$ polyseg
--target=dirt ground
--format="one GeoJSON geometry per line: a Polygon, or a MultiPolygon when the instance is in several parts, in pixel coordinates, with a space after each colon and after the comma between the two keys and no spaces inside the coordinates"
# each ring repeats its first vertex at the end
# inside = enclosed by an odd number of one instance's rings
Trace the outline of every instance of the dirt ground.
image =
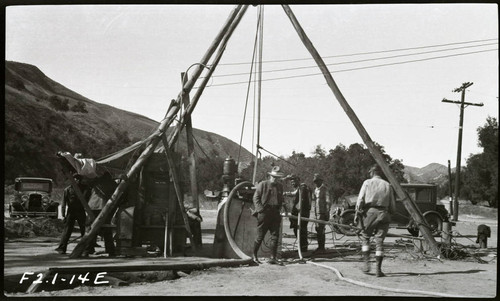
{"type": "MultiPolygon", "coordinates": [[[[327,235],[327,252],[313,256],[311,251],[304,254],[307,263],[297,263],[296,242],[285,219],[282,250],[284,266],[264,264],[257,266],[245,266],[234,268],[222,268],[218,267],[188,272],[179,272],[175,280],[167,280],[155,282],[135,282],[125,286],[84,286],[65,290],[33,293],[29,296],[379,296],[472,297],[491,298],[496,296],[497,288],[497,245],[498,225],[497,218],[487,218],[476,215],[460,215],[458,224],[453,228],[454,234],[453,243],[456,260],[440,259],[423,254],[416,249],[413,241],[406,238],[396,237],[388,237],[385,242],[386,256],[383,263],[383,270],[388,277],[376,278],[374,274],[366,275],[359,270],[362,265],[359,240],[356,236],[343,236],[333,233],[327,235]],[[486,249],[478,249],[475,236],[478,224],[485,224],[491,227],[492,232],[486,249]],[[463,257],[466,253],[473,256],[463,257]],[[340,250],[348,251],[341,254],[340,250]]],[[[3,247],[7,254],[18,248],[23,248],[26,258],[41,250],[51,251],[57,243],[53,240],[45,240],[38,238],[33,248],[28,247],[36,240],[31,238],[6,242],[3,247]]],[[[202,210],[204,220],[202,224],[204,249],[210,248],[213,241],[216,214],[215,210],[202,210]]],[[[391,229],[389,233],[407,235],[406,230],[391,229]]],[[[311,239],[310,251],[316,248],[315,239],[311,239]]],[[[27,296],[23,293],[14,293],[9,296],[27,296]]],[[[372,269],[376,266],[372,256],[372,269]]],[[[6,255],[5,262],[10,259],[6,255]]]]}

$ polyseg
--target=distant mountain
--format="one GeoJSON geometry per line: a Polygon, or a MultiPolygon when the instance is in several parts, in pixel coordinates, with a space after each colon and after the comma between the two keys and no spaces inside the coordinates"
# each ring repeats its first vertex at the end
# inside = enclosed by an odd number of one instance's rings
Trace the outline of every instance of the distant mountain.
{"type": "MultiPolygon", "coordinates": [[[[405,166],[404,171],[404,176],[408,181],[410,183],[434,183],[439,185],[445,183],[448,178],[448,168],[442,164],[436,163],[432,163],[424,167],[418,168],[409,166],[405,166]]],[[[452,168],[452,173],[454,170],[452,168]]]]}
{"type": "MultiPolygon", "coordinates": [[[[62,176],[55,155],[58,151],[67,151],[71,153],[82,153],[83,157],[88,157],[97,159],[121,149],[148,136],[158,126],[158,122],[137,114],[93,101],[69,89],[49,78],[35,66],[17,62],[5,61],[5,133],[4,148],[5,152],[4,171],[6,184],[11,183],[17,176],[30,176],[49,177],[62,183],[62,176]]],[[[237,158],[239,145],[228,139],[216,134],[200,130],[193,129],[196,141],[195,152],[196,157],[225,157],[229,155],[237,158]]],[[[240,161],[246,166],[252,159],[252,154],[243,148],[240,161]]],[[[180,138],[178,151],[182,152],[186,150],[186,139],[180,138]]]]}

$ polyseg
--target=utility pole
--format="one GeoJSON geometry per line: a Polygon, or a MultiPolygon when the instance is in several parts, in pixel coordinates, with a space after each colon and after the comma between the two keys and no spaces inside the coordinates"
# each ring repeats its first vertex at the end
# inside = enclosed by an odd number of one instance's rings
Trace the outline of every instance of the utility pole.
{"type": "Polygon", "coordinates": [[[462,84],[462,86],[453,90],[453,92],[461,93],[461,101],[453,101],[443,98],[441,102],[460,104],[460,110],[459,129],[458,138],[457,161],[456,165],[455,188],[455,193],[453,203],[453,221],[458,221],[458,201],[460,184],[461,155],[463,126],[464,110],[465,106],[470,106],[468,105],[477,106],[483,106],[483,103],[479,103],[477,104],[473,103],[465,102],[465,92],[467,88],[474,84],[471,82],[467,82],[462,84]]]}

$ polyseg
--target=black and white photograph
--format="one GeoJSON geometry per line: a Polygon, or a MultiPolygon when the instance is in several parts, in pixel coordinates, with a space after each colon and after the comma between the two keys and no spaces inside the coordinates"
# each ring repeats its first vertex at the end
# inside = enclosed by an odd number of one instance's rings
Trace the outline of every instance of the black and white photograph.
{"type": "Polygon", "coordinates": [[[3,297],[210,297],[294,297],[497,298],[499,57],[498,52],[498,6],[497,2],[445,3],[393,3],[357,2],[309,4],[305,2],[261,3],[118,2],[4,1],[5,88],[4,93],[4,182],[3,297]]]}

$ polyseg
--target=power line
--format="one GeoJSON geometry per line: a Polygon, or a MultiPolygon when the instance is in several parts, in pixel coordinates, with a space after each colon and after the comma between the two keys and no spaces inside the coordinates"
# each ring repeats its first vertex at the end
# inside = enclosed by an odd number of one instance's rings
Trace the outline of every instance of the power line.
{"type": "MultiPolygon", "coordinates": [[[[455,50],[469,48],[495,45],[498,43],[486,43],[488,44],[483,44],[470,46],[466,46],[446,49],[436,50],[431,51],[421,52],[406,54],[397,55],[384,57],[374,58],[359,60],[342,62],[327,64],[325,66],[330,66],[347,64],[372,61],[387,59],[391,59],[395,58],[411,56],[425,54],[440,52],[455,50]]],[[[317,68],[317,64],[313,66],[307,66],[287,68],[277,69],[272,70],[262,71],[263,73],[278,72],[293,70],[309,69],[313,68],[317,68]]],[[[213,75],[214,78],[219,77],[235,76],[244,75],[248,75],[248,71],[243,73],[238,73],[217,75],[213,75]]]]}
{"type": "MultiPolygon", "coordinates": [[[[339,73],[367,69],[382,67],[396,65],[425,61],[451,57],[466,55],[480,53],[492,51],[498,51],[498,49],[489,49],[487,50],[475,51],[449,55],[420,59],[406,61],[390,63],[369,66],[354,68],[346,69],[335,71],[331,71],[331,73],[339,73]]],[[[262,81],[272,81],[286,79],[306,77],[321,75],[323,73],[311,73],[313,74],[296,75],[266,79],[262,79],[262,81]]],[[[215,84],[206,87],[222,86],[231,85],[242,84],[246,84],[249,82],[245,81],[246,82],[236,82],[219,84],[215,84]]]]}
{"type": "MultiPolygon", "coordinates": [[[[388,50],[384,50],[358,53],[338,55],[326,56],[322,58],[329,58],[342,57],[362,55],[373,54],[392,52],[411,50],[420,49],[440,47],[447,46],[465,44],[481,42],[492,41],[496,41],[499,39],[488,39],[468,41],[443,44],[423,46],[404,48],[388,50]]],[[[283,62],[296,61],[310,60],[313,58],[300,58],[296,59],[276,60],[263,61],[263,63],[283,62]]],[[[221,65],[236,65],[251,64],[248,62],[242,62],[238,63],[230,63],[218,64],[221,65]]]]}

